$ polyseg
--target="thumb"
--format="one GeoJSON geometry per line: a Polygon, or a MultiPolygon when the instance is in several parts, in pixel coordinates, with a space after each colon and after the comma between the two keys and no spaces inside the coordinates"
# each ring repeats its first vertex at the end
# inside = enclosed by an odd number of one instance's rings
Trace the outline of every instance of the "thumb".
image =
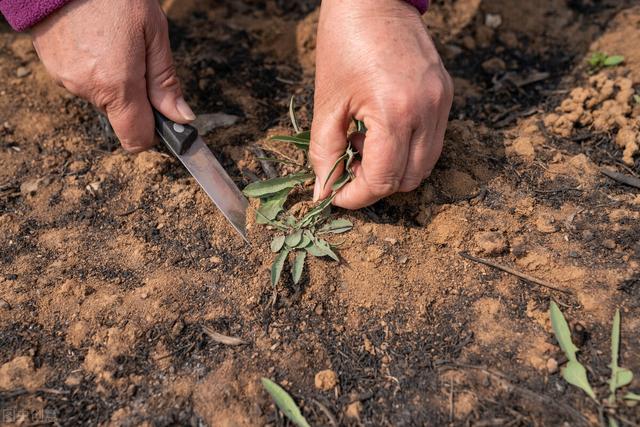
{"type": "Polygon", "coordinates": [[[146,67],[147,92],[152,105],[164,115],[174,122],[185,123],[195,120],[196,116],[184,99],[174,65],[169,41],[167,20],[160,9],[156,18],[159,22],[149,24],[145,33],[146,41],[146,67]]]}
{"type": "Polygon", "coordinates": [[[344,166],[340,164],[332,174],[331,171],[337,159],[344,154],[347,144],[348,116],[346,111],[337,111],[335,110],[327,114],[320,111],[317,112],[313,119],[311,131],[311,141],[309,151],[309,158],[316,175],[314,191],[314,201],[326,198],[331,194],[331,186],[341,175],[344,166]]]}

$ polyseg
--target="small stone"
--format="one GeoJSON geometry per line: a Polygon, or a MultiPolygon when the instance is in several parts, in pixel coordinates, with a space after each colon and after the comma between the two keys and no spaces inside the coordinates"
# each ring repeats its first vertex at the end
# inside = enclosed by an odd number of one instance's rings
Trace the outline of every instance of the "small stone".
{"type": "Polygon", "coordinates": [[[482,68],[487,72],[491,74],[495,74],[505,70],[506,66],[505,62],[501,59],[497,57],[493,57],[485,61],[481,64],[482,68]]]}
{"type": "Polygon", "coordinates": [[[18,78],[22,78],[27,76],[32,72],[26,67],[19,67],[16,71],[16,75],[18,78]]]}
{"type": "Polygon", "coordinates": [[[314,381],[316,389],[324,391],[329,391],[336,387],[338,380],[337,374],[331,369],[327,369],[319,372],[315,375],[315,379],[314,381]]]}
{"type": "Polygon", "coordinates": [[[397,244],[397,239],[389,237],[387,237],[383,240],[393,245],[397,244]]]}
{"type": "Polygon", "coordinates": [[[478,246],[481,252],[486,254],[494,256],[499,255],[503,253],[508,249],[508,245],[507,240],[503,237],[501,233],[495,232],[483,232],[478,234],[477,234],[475,239],[478,246]]]}
{"type": "Polygon", "coordinates": [[[549,374],[553,374],[557,372],[558,370],[558,362],[553,358],[549,358],[546,363],[546,367],[549,374]]]}
{"type": "Polygon", "coordinates": [[[570,257],[573,258],[578,258],[579,256],[578,252],[574,251],[570,251],[569,254],[570,257]]]}
{"type": "Polygon", "coordinates": [[[499,27],[502,23],[502,19],[501,15],[488,13],[485,17],[485,25],[490,28],[495,29],[499,27]]]}
{"type": "Polygon", "coordinates": [[[616,248],[616,242],[611,239],[604,239],[601,244],[605,248],[610,249],[612,250],[616,248]]]}
{"type": "Polygon", "coordinates": [[[359,419],[360,417],[360,413],[362,410],[362,404],[359,400],[354,402],[350,403],[347,407],[345,411],[345,415],[347,418],[354,419],[359,419]]]}
{"type": "Polygon", "coordinates": [[[204,135],[214,129],[221,127],[225,127],[230,126],[234,124],[239,120],[238,116],[228,114],[224,113],[213,113],[209,114],[201,114],[193,121],[192,125],[197,128],[200,135],[204,135]]]}
{"type": "Polygon", "coordinates": [[[398,258],[398,263],[402,264],[406,264],[408,260],[408,257],[404,255],[403,255],[398,258]]]}
{"type": "Polygon", "coordinates": [[[23,196],[30,195],[32,195],[36,193],[43,179],[39,178],[35,178],[37,179],[31,179],[24,182],[20,185],[20,191],[23,196]]]}
{"type": "Polygon", "coordinates": [[[221,264],[222,262],[222,258],[214,255],[208,260],[213,264],[221,264]]]}
{"type": "Polygon", "coordinates": [[[71,374],[66,378],[65,383],[67,386],[71,386],[72,387],[80,385],[82,381],[83,377],[81,373],[77,372],[71,374]]]}
{"type": "Polygon", "coordinates": [[[145,292],[140,295],[141,299],[147,299],[149,296],[147,292],[145,292]]]}

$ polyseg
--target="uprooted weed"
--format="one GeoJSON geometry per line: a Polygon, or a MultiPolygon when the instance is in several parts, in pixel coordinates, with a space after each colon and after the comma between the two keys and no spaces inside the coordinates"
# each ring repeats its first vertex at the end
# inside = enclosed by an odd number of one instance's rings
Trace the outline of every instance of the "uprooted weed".
{"type": "MultiPolygon", "coordinates": [[[[287,260],[292,254],[291,275],[294,284],[298,284],[301,280],[307,255],[318,257],[328,257],[339,262],[336,249],[339,245],[326,240],[326,236],[348,232],[354,226],[349,220],[331,216],[331,204],[338,191],[354,177],[351,166],[359,154],[349,144],[342,156],[337,159],[328,175],[324,180],[325,184],[342,165],[343,173],[332,185],[332,194],[318,203],[301,217],[297,217],[284,208],[287,200],[294,189],[314,180],[315,176],[308,165],[308,152],[310,144],[310,131],[303,131],[299,128],[294,112],[293,97],[289,107],[290,118],[295,132],[294,136],[277,135],[269,138],[273,141],[293,144],[305,153],[305,161],[303,165],[296,165],[299,169],[293,173],[284,176],[252,183],[242,190],[247,197],[260,199],[260,205],[256,211],[256,222],[265,225],[277,231],[270,245],[272,251],[277,254],[271,268],[271,285],[276,286],[280,279],[287,260]]],[[[259,160],[292,164],[289,160],[275,158],[263,158],[259,160]]],[[[364,124],[354,119],[357,132],[365,132],[364,124]]]]}

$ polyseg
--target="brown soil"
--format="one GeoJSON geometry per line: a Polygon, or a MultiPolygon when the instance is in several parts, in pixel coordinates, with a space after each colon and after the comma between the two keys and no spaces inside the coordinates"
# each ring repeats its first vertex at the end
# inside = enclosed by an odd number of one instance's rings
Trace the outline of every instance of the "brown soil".
{"type": "MultiPolygon", "coordinates": [[[[268,248],[270,231],[249,223],[252,246],[245,246],[185,171],[162,148],[135,156],[123,153],[91,107],[54,86],[38,62],[27,37],[0,27],[0,414],[16,415],[24,426],[48,416],[60,425],[286,425],[258,381],[264,375],[280,383],[296,398],[311,425],[332,425],[323,406],[339,425],[598,425],[597,408],[583,393],[564,382],[553,363],[565,361],[551,333],[547,312],[551,297],[564,304],[592,382],[601,397],[607,394],[610,322],[617,306],[623,313],[621,363],[637,374],[629,390],[640,391],[640,191],[614,182],[598,171],[607,166],[629,175],[640,174],[640,157],[637,153],[640,106],[631,99],[640,84],[640,25],[640,8],[631,1],[566,1],[442,0],[425,16],[457,86],[444,154],[432,176],[418,191],[392,197],[359,212],[339,212],[356,223],[341,250],[342,263],[313,259],[300,287],[293,286],[288,276],[277,290],[275,305],[267,271],[273,258],[268,248]],[[542,288],[460,257],[460,250],[485,257],[574,292],[569,295],[542,288]],[[590,75],[585,60],[594,49],[626,56],[625,64],[590,75]],[[245,340],[246,345],[226,346],[208,338],[202,326],[245,340]],[[338,375],[317,385],[316,374],[327,369],[338,375]]],[[[265,175],[251,148],[275,130],[286,128],[288,96],[296,94],[304,126],[310,124],[316,1],[234,1],[168,2],[176,58],[188,97],[198,113],[224,112],[242,117],[235,126],[211,131],[205,138],[240,186],[265,175]]],[[[616,412],[632,423],[640,424],[640,410],[621,405],[616,412]]]]}

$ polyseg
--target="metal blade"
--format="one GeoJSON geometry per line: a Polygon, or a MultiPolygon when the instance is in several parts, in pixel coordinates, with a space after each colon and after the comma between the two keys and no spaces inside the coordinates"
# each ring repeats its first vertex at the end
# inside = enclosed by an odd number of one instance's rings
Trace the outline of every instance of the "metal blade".
{"type": "Polygon", "coordinates": [[[246,210],[249,203],[209,149],[204,143],[201,137],[198,137],[187,151],[181,155],[174,153],[196,180],[215,204],[247,243],[249,243],[246,232],[246,210]]]}

